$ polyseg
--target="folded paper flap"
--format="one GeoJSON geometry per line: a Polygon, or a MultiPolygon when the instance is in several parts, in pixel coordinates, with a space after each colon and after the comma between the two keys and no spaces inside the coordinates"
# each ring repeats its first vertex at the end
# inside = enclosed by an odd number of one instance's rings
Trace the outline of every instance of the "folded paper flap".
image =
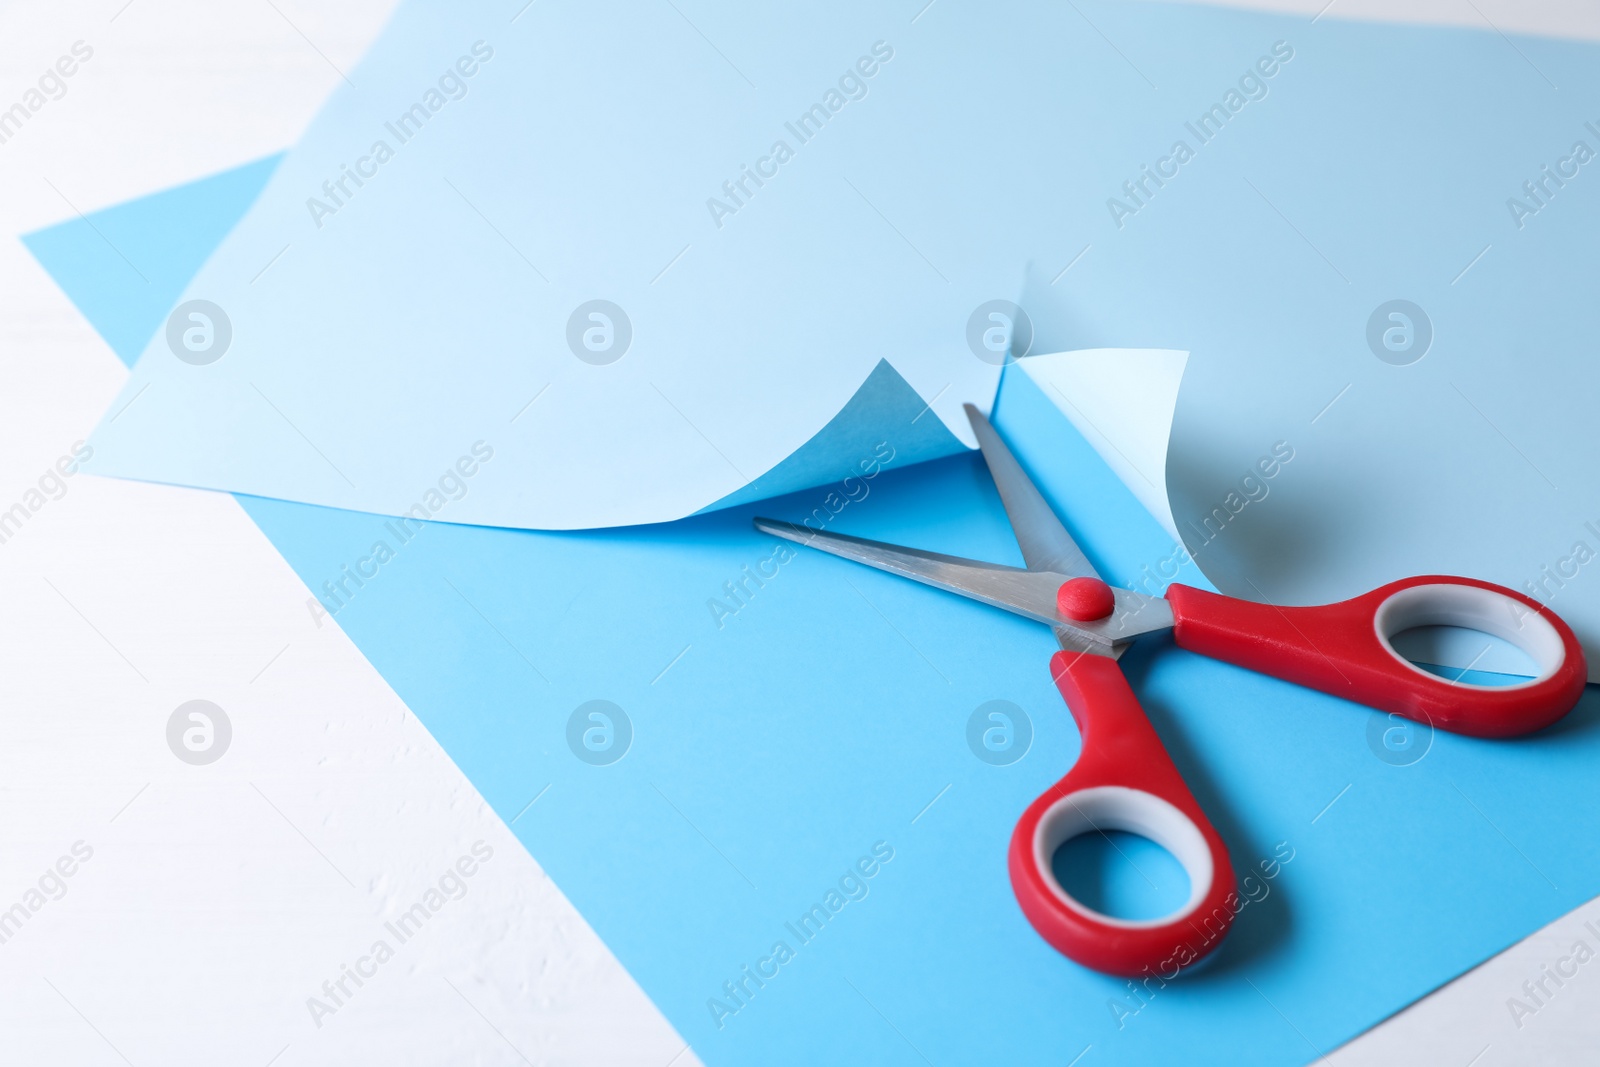
{"type": "Polygon", "coordinates": [[[1054,402],[1145,507],[1176,540],[1180,536],[1172,516],[1167,491],[1167,453],[1174,415],[1188,352],[1163,349],[1092,349],[1031,356],[1018,364],[1054,402]]]}
{"type": "Polygon", "coordinates": [[[741,489],[707,506],[703,511],[731,507],[853,477],[893,462],[902,465],[957,453],[965,448],[887,360],[881,361],[843,409],[799,449],[741,489]]]}

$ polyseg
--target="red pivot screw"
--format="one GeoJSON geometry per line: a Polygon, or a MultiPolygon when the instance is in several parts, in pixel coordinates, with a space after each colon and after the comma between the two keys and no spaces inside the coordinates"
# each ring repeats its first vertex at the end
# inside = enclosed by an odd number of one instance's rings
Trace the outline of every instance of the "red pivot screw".
{"type": "Polygon", "coordinates": [[[1102,619],[1110,615],[1116,606],[1112,589],[1102,579],[1084,576],[1070,579],[1059,587],[1057,594],[1057,608],[1061,615],[1074,620],[1086,622],[1102,619]]]}

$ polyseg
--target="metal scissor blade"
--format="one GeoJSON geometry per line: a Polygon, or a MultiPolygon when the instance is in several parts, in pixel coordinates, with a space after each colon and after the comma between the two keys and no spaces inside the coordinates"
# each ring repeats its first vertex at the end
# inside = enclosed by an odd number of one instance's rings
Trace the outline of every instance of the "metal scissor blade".
{"type": "Polygon", "coordinates": [[[817,531],[799,524],[757,517],[753,523],[761,531],[998,607],[1053,626],[1059,625],[1056,608],[1056,592],[1068,576],[1050,572],[1021,569],[898,546],[847,535],[817,531]]]}
{"type": "Polygon", "coordinates": [[[792,523],[757,517],[753,523],[761,531],[994,606],[1052,626],[1064,648],[1117,657],[1133,637],[1173,626],[1171,605],[1164,599],[1114,587],[1115,609],[1104,619],[1088,622],[1065,619],[1058,614],[1056,596],[1061,584],[1073,576],[1055,572],[1010,567],[899,546],[841,534],[820,531],[792,523]]]}
{"type": "Polygon", "coordinates": [[[1026,564],[1030,570],[1052,571],[1071,576],[1101,577],[1068,532],[988,420],[971,404],[965,404],[964,408],[994,482],[998,490],[1026,564]]]}

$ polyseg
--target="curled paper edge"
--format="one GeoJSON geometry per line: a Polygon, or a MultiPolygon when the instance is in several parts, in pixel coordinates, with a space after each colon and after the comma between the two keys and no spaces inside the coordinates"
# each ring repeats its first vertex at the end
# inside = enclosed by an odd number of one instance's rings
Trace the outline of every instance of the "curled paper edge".
{"type": "Polygon", "coordinates": [[[1185,350],[1100,348],[1027,356],[1017,364],[1059,409],[1176,543],[1184,543],[1173,517],[1166,477],[1168,451],[1180,387],[1189,354],[1185,350]]]}

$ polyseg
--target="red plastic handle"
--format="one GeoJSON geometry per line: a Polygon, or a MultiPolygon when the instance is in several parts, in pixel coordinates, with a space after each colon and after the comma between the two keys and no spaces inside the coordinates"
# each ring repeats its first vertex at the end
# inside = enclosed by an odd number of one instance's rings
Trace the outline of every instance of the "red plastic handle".
{"type": "Polygon", "coordinates": [[[1168,980],[1215,948],[1231,925],[1237,902],[1234,875],[1226,847],[1188,789],[1114,660],[1099,655],[1059,652],[1051,661],[1051,670],[1081,732],[1081,755],[1071,771],[1028,808],[1016,825],[1009,849],[1009,869],[1014,892],[1026,917],[1045,940],[1068,957],[1095,970],[1125,976],[1156,975],[1168,980]],[[1181,862],[1190,876],[1191,897],[1176,913],[1151,921],[1128,921],[1104,915],[1073,899],[1056,879],[1051,866],[1055,852],[1064,841],[1085,832],[1107,829],[1135,832],[1163,846],[1181,862]]]}
{"type": "Polygon", "coordinates": [[[1581,697],[1587,675],[1583,652],[1571,629],[1554,613],[1521,593],[1490,583],[1452,576],[1421,576],[1396,581],[1352,600],[1316,607],[1279,607],[1240,600],[1174,583],[1166,593],[1174,614],[1174,639],[1180,647],[1450,731],[1493,739],[1537,731],[1567,714],[1581,697]],[[1488,687],[1449,681],[1414,666],[1393,650],[1388,638],[1407,628],[1438,625],[1457,626],[1489,633],[1520,647],[1539,667],[1539,676],[1523,684],[1488,687]]]}

